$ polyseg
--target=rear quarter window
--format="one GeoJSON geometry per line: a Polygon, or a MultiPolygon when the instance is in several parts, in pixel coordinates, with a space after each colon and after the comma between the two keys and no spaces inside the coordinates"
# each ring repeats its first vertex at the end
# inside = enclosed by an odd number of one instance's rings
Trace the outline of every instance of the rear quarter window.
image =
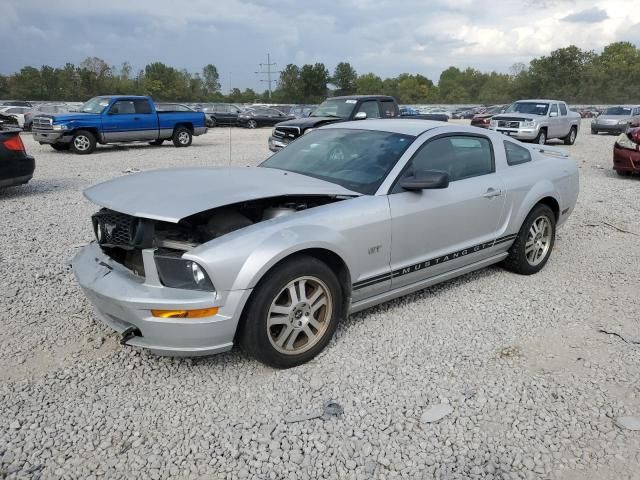
{"type": "Polygon", "coordinates": [[[523,164],[531,161],[531,155],[530,151],[526,148],[509,141],[504,142],[507,161],[509,166],[513,166],[523,164]]]}

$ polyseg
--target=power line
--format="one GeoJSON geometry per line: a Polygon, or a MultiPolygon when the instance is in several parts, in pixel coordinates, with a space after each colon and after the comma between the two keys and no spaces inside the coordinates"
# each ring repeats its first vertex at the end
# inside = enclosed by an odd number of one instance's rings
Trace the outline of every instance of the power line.
{"type": "Polygon", "coordinates": [[[260,75],[267,75],[267,79],[260,79],[260,82],[268,83],[268,89],[269,99],[271,99],[272,89],[272,74],[278,74],[282,71],[274,71],[270,68],[278,65],[274,62],[271,62],[269,53],[267,53],[267,63],[260,63],[259,66],[261,70],[254,73],[260,75]],[[266,67],[266,72],[262,70],[266,67]]]}

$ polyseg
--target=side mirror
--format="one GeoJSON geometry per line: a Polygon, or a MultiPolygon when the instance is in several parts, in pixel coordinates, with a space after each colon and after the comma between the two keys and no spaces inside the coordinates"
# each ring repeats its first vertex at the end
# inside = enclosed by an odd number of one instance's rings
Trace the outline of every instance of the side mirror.
{"type": "Polygon", "coordinates": [[[367,118],[367,114],[364,112],[359,112],[354,116],[354,120],[363,120],[367,118]]]}
{"type": "Polygon", "coordinates": [[[552,112],[548,115],[551,117],[557,117],[558,115],[558,113],[556,112],[552,112]]]}
{"type": "Polygon", "coordinates": [[[413,191],[418,191],[426,189],[443,189],[448,187],[449,183],[449,177],[448,173],[440,171],[431,170],[422,172],[417,175],[413,175],[401,180],[400,185],[404,190],[413,191]]]}

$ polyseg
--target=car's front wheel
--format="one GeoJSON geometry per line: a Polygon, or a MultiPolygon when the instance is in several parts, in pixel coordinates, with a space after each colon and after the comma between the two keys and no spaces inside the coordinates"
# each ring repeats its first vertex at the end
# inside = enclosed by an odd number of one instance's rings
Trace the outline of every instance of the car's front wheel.
{"type": "Polygon", "coordinates": [[[299,256],[278,265],[259,283],[246,307],[242,324],[239,333],[239,343],[246,352],[263,363],[276,368],[290,368],[304,363],[310,360],[323,350],[331,338],[343,313],[343,297],[339,282],[334,272],[324,263],[313,257],[299,256]]]}
{"type": "Polygon", "coordinates": [[[95,151],[97,142],[94,134],[88,131],[80,130],[73,135],[72,140],[70,146],[71,151],[77,154],[89,154],[95,151]]]}
{"type": "Polygon", "coordinates": [[[541,270],[547,262],[551,254],[555,242],[556,220],[554,212],[545,204],[537,204],[526,218],[513,244],[509,250],[509,254],[503,263],[504,267],[511,271],[525,275],[531,275],[541,270]]]}
{"type": "Polygon", "coordinates": [[[251,129],[254,129],[258,127],[257,121],[252,119],[247,122],[247,127],[251,129]]]}
{"type": "Polygon", "coordinates": [[[577,135],[577,129],[576,127],[572,127],[569,133],[563,140],[565,145],[572,145],[575,143],[577,135]]]}
{"type": "Polygon", "coordinates": [[[547,132],[545,129],[541,129],[539,132],[538,136],[536,137],[535,142],[536,143],[540,145],[545,145],[547,140],[547,132]]]}

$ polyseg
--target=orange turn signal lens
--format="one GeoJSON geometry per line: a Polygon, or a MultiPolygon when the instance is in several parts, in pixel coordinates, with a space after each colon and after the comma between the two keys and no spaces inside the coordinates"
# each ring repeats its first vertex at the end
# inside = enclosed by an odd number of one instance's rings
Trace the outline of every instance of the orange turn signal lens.
{"type": "Polygon", "coordinates": [[[219,307],[213,307],[211,308],[200,309],[192,310],[159,310],[155,309],[151,310],[152,316],[160,318],[203,318],[211,316],[216,315],[219,310],[219,307]]]}

